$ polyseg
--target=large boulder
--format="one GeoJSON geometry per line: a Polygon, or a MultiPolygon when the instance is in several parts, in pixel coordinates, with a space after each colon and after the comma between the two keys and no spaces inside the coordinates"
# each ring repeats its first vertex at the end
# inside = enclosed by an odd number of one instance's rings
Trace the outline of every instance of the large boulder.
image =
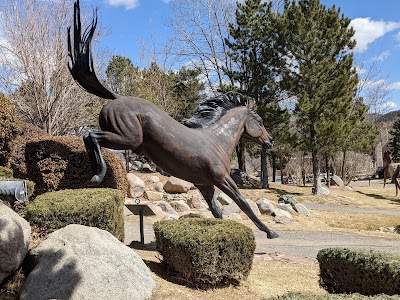
{"type": "Polygon", "coordinates": [[[129,173],[127,174],[128,188],[128,197],[132,198],[136,198],[140,197],[144,194],[145,190],[145,185],[144,181],[134,174],[133,173],[129,173]]]}
{"type": "Polygon", "coordinates": [[[72,224],[50,234],[47,239],[36,248],[31,251],[30,255],[35,264],[34,268],[27,278],[26,282],[21,291],[20,300],[33,299],[37,300],[44,299],[99,299],[136,299],[140,300],[150,298],[155,287],[154,281],[148,268],[134,251],[122,243],[107,231],[81,225],[72,224]]]}
{"type": "Polygon", "coordinates": [[[175,211],[179,212],[183,212],[190,211],[190,207],[189,206],[186,202],[179,200],[177,201],[172,201],[169,203],[175,211]]]}
{"type": "Polygon", "coordinates": [[[178,214],[172,206],[166,201],[158,201],[153,203],[160,207],[163,211],[169,214],[175,215],[179,215],[178,214]]]}
{"type": "Polygon", "coordinates": [[[217,200],[223,205],[231,205],[229,204],[233,203],[233,201],[229,196],[222,192],[218,195],[217,200]]]}
{"type": "Polygon", "coordinates": [[[28,222],[0,201],[0,284],[7,277],[13,273],[21,264],[28,252],[29,241],[31,232],[31,228],[28,222]]]}
{"type": "MultiPolygon", "coordinates": [[[[232,203],[223,207],[223,213],[225,216],[229,215],[233,213],[238,213],[242,212],[239,206],[234,202],[232,202],[232,203]]],[[[254,201],[247,199],[245,199],[248,204],[253,212],[256,216],[260,216],[261,214],[261,213],[257,205],[254,201]]]]}
{"type": "Polygon", "coordinates": [[[258,200],[257,199],[256,203],[258,206],[259,210],[261,213],[262,214],[270,215],[274,214],[275,209],[276,209],[272,202],[265,198],[262,198],[258,200]]]}
{"type": "Polygon", "coordinates": [[[331,185],[336,185],[340,187],[344,187],[344,183],[342,179],[338,176],[337,175],[333,175],[331,178],[331,185]]]}
{"type": "Polygon", "coordinates": [[[206,204],[204,199],[201,193],[196,189],[197,190],[192,190],[188,192],[188,196],[190,197],[187,202],[190,208],[199,209],[204,208],[208,208],[208,205],[206,204]]]}
{"type": "Polygon", "coordinates": [[[190,189],[194,187],[195,186],[191,183],[172,176],[171,176],[165,184],[164,186],[164,190],[168,193],[174,194],[175,193],[187,193],[190,189]]]}

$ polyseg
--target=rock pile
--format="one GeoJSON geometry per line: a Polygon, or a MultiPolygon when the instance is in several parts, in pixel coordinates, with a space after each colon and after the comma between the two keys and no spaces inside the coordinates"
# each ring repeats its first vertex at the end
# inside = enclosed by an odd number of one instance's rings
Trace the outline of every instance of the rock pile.
{"type": "MultiPolygon", "coordinates": [[[[214,217],[209,210],[206,202],[200,192],[190,183],[174,177],[165,178],[163,179],[155,175],[146,177],[144,189],[142,184],[143,180],[127,180],[131,183],[138,182],[139,187],[130,186],[128,190],[144,190],[143,194],[138,197],[146,203],[152,205],[156,205],[162,209],[162,214],[157,217],[161,219],[175,219],[180,217],[214,217]]],[[[308,216],[310,212],[306,207],[297,201],[290,195],[282,195],[277,205],[265,198],[255,201],[245,199],[256,216],[267,215],[272,216],[276,223],[286,224],[291,221],[293,214],[308,216]]],[[[234,201],[224,193],[220,192],[216,197],[221,207],[224,218],[228,219],[239,220],[247,218],[234,201]]],[[[130,178],[137,175],[129,174],[130,178]]]]}

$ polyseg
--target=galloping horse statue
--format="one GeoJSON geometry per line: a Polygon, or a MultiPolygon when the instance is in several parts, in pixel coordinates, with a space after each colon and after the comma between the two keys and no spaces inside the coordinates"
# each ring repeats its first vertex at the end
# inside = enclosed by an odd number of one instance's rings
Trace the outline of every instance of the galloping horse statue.
{"type": "Polygon", "coordinates": [[[97,22],[97,10],[91,24],[84,32],[83,37],[81,29],[79,0],[74,5],[74,28],[73,45],[71,39],[70,27],[68,31],[69,70],[76,82],[88,92],[103,98],[113,100],[104,106],[99,116],[100,132],[91,132],[84,137],[85,144],[94,174],[90,182],[96,184],[103,180],[106,172],[106,165],[101,152],[101,147],[123,150],[129,149],[145,154],[161,169],[174,176],[193,183],[199,189],[215,218],[222,218],[222,213],[215,195],[215,186],[228,195],[253,222],[259,229],[267,233],[267,238],[275,238],[279,235],[271,230],[255,215],[230,176],[230,158],[242,134],[246,137],[268,148],[272,147],[272,140],[263,125],[260,116],[253,111],[254,102],[244,104],[239,97],[232,93],[222,95],[206,101],[200,105],[196,114],[190,119],[186,120],[186,126],[178,122],[147,100],[135,97],[125,96],[120,96],[109,90],[100,83],[94,71],[91,49],[91,43],[97,22]]]}
{"type": "Polygon", "coordinates": [[[391,178],[391,182],[395,184],[396,190],[396,196],[398,196],[398,192],[400,188],[399,177],[400,163],[394,163],[392,158],[391,155],[390,151],[386,151],[383,153],[384,171],[384,188],[386,185],[386,180],[387,178],[391,178]]]}

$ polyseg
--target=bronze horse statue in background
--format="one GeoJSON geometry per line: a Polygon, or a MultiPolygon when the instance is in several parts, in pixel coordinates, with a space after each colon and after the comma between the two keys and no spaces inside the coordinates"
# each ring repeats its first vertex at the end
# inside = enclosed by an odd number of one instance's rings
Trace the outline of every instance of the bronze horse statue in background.
{"type": "Polygon", "coordinates": [[[394,163],[392,158],[391,155],[390,151],[386,151],[383,153],[384,171],[384,188],[386,185],[386,180],[387,178],[391,178],[391,183],[394,183],[396,188],[396,196],[398,196],[398,192],[400,188],[399,178],[400,164],[400,163],[394,163]]]}
{"type": "Polygon", "coordinates": [[[255,215],[230,176],[230,158],[242,134],[246,137],[268,148],[272,147],[272,140],[263,125],[261,118],[253,111],[254,101],[246,104],[237,95],[230,93],[210,99],[200,104],[198,111],[191,119],[186,120],[186,126],[181,124],[147,100],[135,97],[117,95],[103,86],[99,81],[94,70],[91,49],[91,42],[97,23],[97,12],[95,12],[91,25],[87,28],[82,36],[81,31],[79,0],[74,5],[74,29],[73,46],[71,40],[70,27],[68,32],[69,69],[76,82],[87,91],[102,98],[114,100],[105,105],[100,113],[99,120],[101,131],[97,132],[90,132],[84,139],[85,145],[90,158],[92,169],[95,175],[91,179],[91,183],[101,183],[106,172],[106,165],[101,153],[101,147],[123,150],[129,149],[145,154],[161,169],[174,176],[193,183],[200,190],[215,218],[222,218],[222,213],[216,198],[214,185],[228,195],[253,222],[259,229],[267,233],[267,238],[275,238],[279,235],[271,230],[255,215]]]}

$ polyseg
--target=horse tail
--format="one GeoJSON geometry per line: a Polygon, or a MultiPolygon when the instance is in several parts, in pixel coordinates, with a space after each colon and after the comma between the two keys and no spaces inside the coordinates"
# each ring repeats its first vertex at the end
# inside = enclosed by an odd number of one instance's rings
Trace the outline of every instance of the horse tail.
{"type": "Polygon", "coordinates": [[[79,0],[74,3],[74,25],[73,48],[71,42],[71,33],[70,31],[71,27],[68,27],[68,67],[73,78],[83,89],[90,93],[105,99],[115,99],[119,96],[112,91],[109,90],[101,84],[94,71],[93,60],[91,48],[91,43],[97,23],[97,9],[95,10],[92,22],[86,29],[82,36],[81,28],[80,9],[79,0]]]}

